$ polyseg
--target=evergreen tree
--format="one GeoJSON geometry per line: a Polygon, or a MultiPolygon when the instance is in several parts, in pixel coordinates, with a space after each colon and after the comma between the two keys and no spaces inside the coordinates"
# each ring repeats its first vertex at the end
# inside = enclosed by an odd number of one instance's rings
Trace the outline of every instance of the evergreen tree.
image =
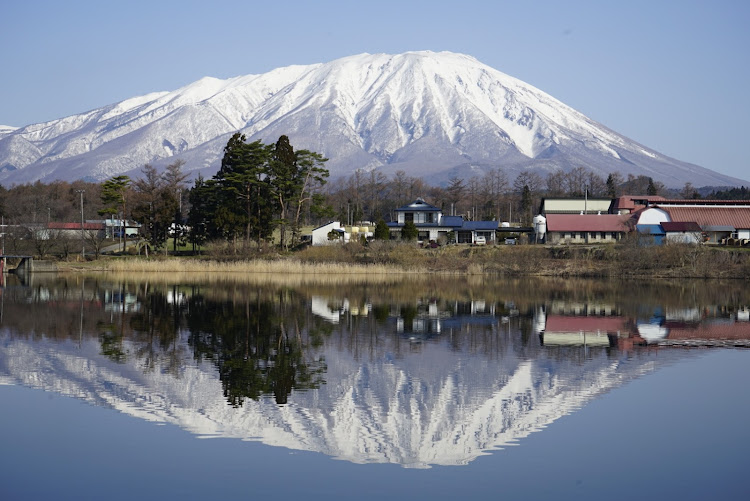
{"type": "Polygon", "coordinates": [[[282,247],[287,248],[290,242],[288,228],[292,229],[292,242],[298,236],[300,223],[305,208],[322,217],[330,215],[332,209],[325,204],[325,198],[316,191],[325,183],[329,173],[323,166],[327,160],[319,154],[305,150],[294,151],[287,136],[281,136],[275,145],[266,145],[259,141],[248,143],[244,135],[236,133],[229,140],[225,147],[220,169],[211,181],[204,182],[201,178],[191,190],[190,201],[192,206],[189,218],[192,226],[198,226],[191,233],[191,242],[201,242],[210,237],[221,237],[235,242],[241,235],[247,240],[263,241],[272,238],[275,227],[280,226],[282,247]]]}
{"type": "Polygon", "coordinates": [[[193,244],[193,250],[206,242],[210,234],[210,229],[213,227],[212,222],[212,215],[215,209],[214,196],[215,192],[209,182],[204,181],[203,177],[199,175],[189,193],[189,197],[190,209],[188,215],[188,225],[190,229],[188,235],[188,241],[193,244]]]}
{"type": "Polygon", "coordinates": [[[379,240],[390,240],[390,232],[388,227],[385,221],[382,218],[377,221],[374,233],[374,239],[379,240]]]}
{"type": "MultiPolygon", "coordinates": [[[[127,175],[120,175],[108,180],[103,183],[100,197],[104,208],[98,211],[98,215],[109,215],[111,216],[120,215],[119,219],[127,220],[127,212],[126,195],[132,180],[127,175]]],[[[122,230],[123,244],[123,253],[126,249],[126,223],[124,223],[122,230]]]]}
{"type": "Polygon", "coordinates": [[[287,229],[289,221],[288,218],[291,200],[296,196],[298,190],[297,159],[294,150],[289,141],[287,135],[281,135],[274,148],[272,156],[273,160],[271,164],[271,173],[273,177],[271,184],[274,195],[277,200],[280,212],[278,222],[280,226],[280,244],[283,249],[287,248],[287,229]]]}
{"type": "Polygon", "coordinates": [[[616,198],[616,188],[614,178],[612,174],[610,173],[607,178],[606,183],[606,192],[608,197],[611,198],[616,198]]]}
{"type": "Polygon", "coordinates": [[[217,191],[217,204],[215,222],[225,236],[234,240],[244,231],[246,240],[254,239],[258,242],[269,239],[273,232],[276,204],[269,189],[268,178],[270,172],[271,148],[258,140],[251,143],[246,143],[244,134],[236,133],[230,139],[225,147],[221,166],[215,177],[217,191]]]}
{"type": "Polygon", "coordinates": [[[269,180],[269,188],[275,199],[279,210],[280,240],[281,247],[285,249],[289,247],[288,229],[291,225],[292,235],[292,242],[296,243],[300,229],[300,222],[304,207],[308,204],[317,205],[322,201],[320,197],[315,197],[315,190],[324,185],[329,174],[323,164],[328,160],[318,153],[305,150],[299,150],[295,152],[287,136],[282,135],[273,149],[269,180]]]}
{"type": "Polygon", "coordinates": [[[293,237],[296,241],[299,236],[302,215],[304,207],[309,204],[312,211],[318,213],[331,212],[333,208],[325,206],[324,200],[316,191],[326,183],[330,173],[323,165],[329,160],[318,153],[307,150],[300,150],[295,153],[297,167],[295,185],[295,197],[292,201],[294,205],[293,237]]]}
{"type": "Polygon", "coordinates": [[[418,230],[415,224],[411,221],[407,221],[404,225],[401,231],[401,235],[402,239],[409,241],[417,240],[418,234],[418,230]]]}

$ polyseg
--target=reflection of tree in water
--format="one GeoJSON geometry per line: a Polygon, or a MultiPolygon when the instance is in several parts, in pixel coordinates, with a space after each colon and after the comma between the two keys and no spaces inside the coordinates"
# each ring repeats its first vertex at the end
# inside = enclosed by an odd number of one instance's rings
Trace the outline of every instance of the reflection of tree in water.
{"type": "Polygon", "coordinates": [[[127,359],[127,354],[123,346],[123,341],[124,337],[114,324],[109,324],[101,322],[96,325],[99,332],[99,340],[101,347],[101,353],[116,363],[125,363],[127,359]]]}
{"type": "MultiPolygon", "coordinates": [[[[168,301],[167,295],[160,291],[147,292],[147,297],[143,300],[141,310],[132,316],[130,320],[130,325],[134,333],[133,339],[136,346],[135,355],[139,360],[143,360],[145,372],[153,371],[156,367],[158,362],[163,361],[165,371],[178,376],[184,354],[179,343],[179,330],[185,307],[178,302],[168,301]]],[[[177,287],[172,287],[171,298],[178,298],[177,287]]]]}
{"type": "MultiPolygon", "coordinates": [[[[141,307],[134,315],[127,316],[124,311],[125,304],[122,302],[123,311],[112,322],[98,321],[97,326],[102,354],[118,363],[125,363],[130,356],[142,361],[145,373],[153,371],[159,366],[166,372],[177,376],[185,358],[184,348],[179,342],[179,331],[184,310],[184,306],[170,302],[164,291],[150,290],[147,284],[139,295],[141,307]],[[124,344],[127,338],[128,344],[124,344]]],[[[118,290],[118,297],[124,298],[124,287],[118,290]]],[[[177,287],[172,287],[172,297],[177,296],[177,287]]]]}
{"type": "Polygon", "coordinates": [[[305,353],[308,343],[302,336],[308,314],[306,302],[298,299],[294,293],[282,292],[275,297],[262,297],[259,290],[253,299],[246,295],[245,303],[231,302],[211,302],[200,296],[194,296],[189,303],[188,324],[191,333],[189,340],[197,360],[207,359],[214,361],[217,365],[225,396],[233,406],[241,406],[245,398],[257,399],[264,394],[273,394],[277,403],[284,404],[292,390],[316,389],[322,383],[327,367],[323,359],[307,360],[305,353]]]}

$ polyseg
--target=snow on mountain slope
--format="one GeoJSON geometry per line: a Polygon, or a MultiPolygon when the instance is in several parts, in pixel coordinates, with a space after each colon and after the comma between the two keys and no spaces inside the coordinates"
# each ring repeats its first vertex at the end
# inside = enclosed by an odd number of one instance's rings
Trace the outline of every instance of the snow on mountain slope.
{"type": "Polygon", "coordinates": [[[469,56],[446,52],[410,52],[398,55],[362,54],[323,64],[280,68],[264,74],[243,76],[223,80],[207,77],[172,92],[156,92],[82,114],[12,130],[0,129],[0,181],[7,183],[54,179],[105,178],[122,173],[136,174],[146,162],[162,167],[177,158],[185,159],[187,170],[209,176],[217,170],[227,137],[240,129],[249,138],[271,143],[284,133],[295,147],[316,150],[329,158],[328,168],[333,176],[347,175],[358,169],[379,169],[388,174],[398,169],[439,181],[453,175],[502,166],[512,178],[523,169],[551,170],[585,166],[605,176],[610,172],[645,174],[670,186],[682,186],[687,180],[698,186],[740,184],[739,180],[666,157],[613,132],[534,87],[491,68],[469,56]]]}
{"type": "Polygon", "coordinates": [[[0,138],[1,136],[9,134],[14,131],[17,130],[17,127],[8,126],[4,125],[0,125],[0,138]]]}
{"type": "Polygon", "coordinates": [[[6,384],[20,384],[73,397],[149,421],[173,424],[202,437],[221,437],[258,441],[269,445],[323,453],[332,457],[358,463],[391,463],[422,468],[432,465],[462,465],[489,451],[509,446],[579,408],[599,396],[685,354],[677,351],[653,356],[646,352],[614,360],[604,352],[581,363],[556,357],[531,359],[512,356],[468,360],[450,346],[430,345],[427,352],[397,360],[358,361],[353,354],[333,349],[324,350],[328,366],[325,384],[318,389],[292,393],[286,405],[278,405],[270,398],[246,401],[239,409],[227,405],[216,369],[209,363],[183,365],[178,376],[167,370],[144,371],[136,356],[118,364],[103,356],[97,338],[75,343],[5,338],[0,338],[0,380],[6,384]]]}

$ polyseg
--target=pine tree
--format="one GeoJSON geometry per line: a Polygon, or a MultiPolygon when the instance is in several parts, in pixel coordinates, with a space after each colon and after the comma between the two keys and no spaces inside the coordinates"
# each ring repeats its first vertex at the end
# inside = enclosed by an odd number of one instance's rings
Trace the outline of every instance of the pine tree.
{"type": "MultiPolygon", "coordinates": [[[[127,205],[126,203],[128,190],[132,180],[126,175],[120,175],[108,180],[103,183],[100,197],[105,208],[98,211],[99,215],[107,215],[114,216],[119,214],[118,219],[127,220],[127,205]]],[[[123,254],[126,250],[126,239],[127,235],[126,230],[127,224],[123,223],[122,231],[123,243],[123,254]]]]}
{"type": "Polygon", "coordinates": [[[212,215],[214,211],[214,191],[211,185],[205,181],[200,175],[195,179],[193,188],[189,191],[189,197],[190,209],[188,215],[188,227],[189,225],[188,241],[193,244],[193,250],[206,242],[210,234],[211,222],[212,215]]]}
{"type": "Polygon", "coordinates": [[[616,188],[614,178],[612,174],[610,173],[607,178],[606,182],[606,186],[607,196],[610,198],[616,198],[616,188]]]}
{"type": "Polygon", "coordinates": [[[217,196],[217,216],[215,220],[226,237],[234,240],[244,230],[246,240],[253,238],[258,242],[269,239],[272,235],[274,224],[275,200],[272,199],[267,179],[270,172],[271,148],[258,140],[251,143],[246,143],[244,134],[236,133],[230,139],[225,147],[220,169],[214,177],[218,191],[217,196]]]}

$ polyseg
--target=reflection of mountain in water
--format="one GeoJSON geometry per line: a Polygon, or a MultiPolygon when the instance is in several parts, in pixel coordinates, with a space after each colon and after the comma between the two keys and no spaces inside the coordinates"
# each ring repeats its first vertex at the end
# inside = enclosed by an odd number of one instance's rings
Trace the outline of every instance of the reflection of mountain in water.
{"type": "Polygon", "coordinates": [[[160,369],[145,372],[132,361],[120,365],[100,355],[100,345],[90,338],[79,345],[69,342],[15,340],[5,331],[0,342],[0,372],[14,382],[82,399],[151,421],[170,423],[202,436],[258,440],[271,445],[318,452],[353,462],[390,462],[415,467],[465,464],[486,451],[507,446],[578,408],[599,395],[684,352],[660,353],[658,358],[646,351],[615,359],[603,349],[586,357],[564,356],[558,351],[548,358],[543,351],[534,359],[523,359],[509,346],[494,356],[473,355],[467,345],[456,349],[448,343],[422,344],[420,351],[396,358],[388,355],[363,362],[346,350],[328,346],[322,350],[328,364],[327,383],[319,388],[294,393],[287,405],[279,406],[271,399],[247,400],[238,408],[227,405],[215,365],[204,363],[184,365],[177,375],[160,369]]]}
{"type": "Polygon", "coordinates": [[[415,467],[464,464],[493,449],[513,444],[621,384],[690,353],[686,350],[650,346],[643,327],[652,324],[667,331],[669,337],[733,335],[750,339],[747,293],[742,288],[735,290],[679,287],[675,292],[632,290],[595,281],[542,287],[537,283],[464,285],[452,290],[457,281],[407,282],[402,285],[269,287],[252,284],[198,284],[161,286],[145,283],[108,283],[100,278],[80,280],[76,277],[25,288],[5,288],[0,299],[0,384],[21,384],[67,395],[151,421],[175,424],[199,436],[240,438],[293,449],[315,451],[353,462],[389,462],[415,467]]]}

